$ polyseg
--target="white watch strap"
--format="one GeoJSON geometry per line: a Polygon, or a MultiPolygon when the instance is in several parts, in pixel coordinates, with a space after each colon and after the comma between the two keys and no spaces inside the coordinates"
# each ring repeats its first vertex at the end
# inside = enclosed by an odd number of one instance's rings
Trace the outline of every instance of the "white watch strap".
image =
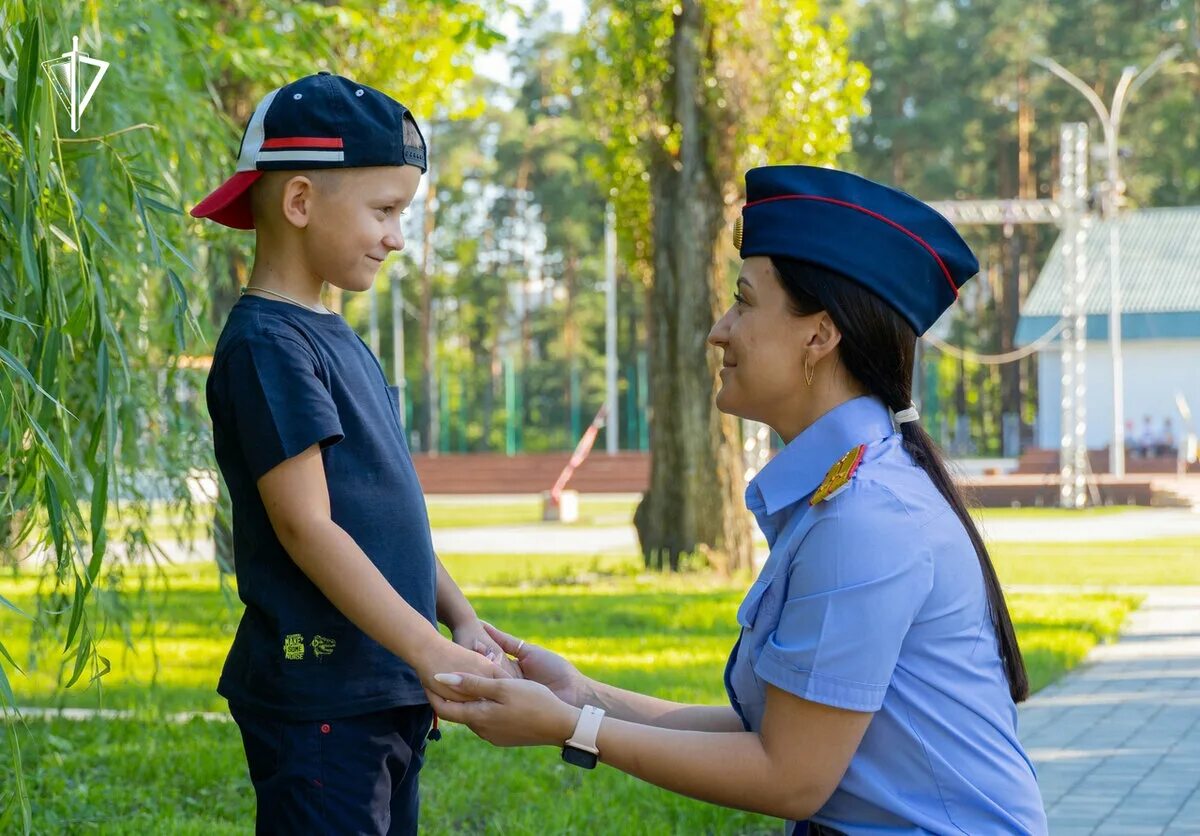
{"type": "Polygon", "coordinates": [[[584,705],[572,737],[566,741],[566,745],[594,754],[600,754],[596,744],[601,722],[605,714],[605,710],[589,705],[584,705]]]}

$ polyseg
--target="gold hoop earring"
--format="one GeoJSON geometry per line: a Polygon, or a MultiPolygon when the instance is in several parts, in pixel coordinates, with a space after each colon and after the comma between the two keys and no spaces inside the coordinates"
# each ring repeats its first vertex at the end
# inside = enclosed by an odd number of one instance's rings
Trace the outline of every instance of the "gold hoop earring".
{"type": "Polygon", "coordinates": [[[809,362],[809,356],[806,354],[804,361],[804,372],[806,383],[811,388],[815,371],[809,362]]]}

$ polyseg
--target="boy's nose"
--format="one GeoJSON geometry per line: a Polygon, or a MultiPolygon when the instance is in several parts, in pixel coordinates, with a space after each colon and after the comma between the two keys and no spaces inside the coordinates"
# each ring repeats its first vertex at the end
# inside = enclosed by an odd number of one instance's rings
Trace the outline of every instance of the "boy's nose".
{"type": "Polygon", "coordinates": [[[382,243],[387,248],[389,252],[396,251],[403,251],[405,242],[402,232],[398,230],[385,236],[382,243]]]}

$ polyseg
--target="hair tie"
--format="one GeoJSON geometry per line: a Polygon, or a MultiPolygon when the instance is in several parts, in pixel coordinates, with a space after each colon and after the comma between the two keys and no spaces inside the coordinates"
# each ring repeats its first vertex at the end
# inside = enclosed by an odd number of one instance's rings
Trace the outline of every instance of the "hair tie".
{"type": "Polygon", "coordinates": [[[898,426],[911,422],[919,421],[919,414],[915,406],[910,406],[909,408],[893,414],[893,421],[898,426]]]}

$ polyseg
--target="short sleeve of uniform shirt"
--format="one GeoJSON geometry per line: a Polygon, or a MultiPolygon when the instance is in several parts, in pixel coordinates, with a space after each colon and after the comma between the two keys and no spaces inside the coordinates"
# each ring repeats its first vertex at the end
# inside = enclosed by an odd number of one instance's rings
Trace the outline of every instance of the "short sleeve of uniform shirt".
{"type": "Polygon", "coordinates": [[[319,443],[323,449],[343,439],[343,433],[336,408],[315,352],[298,338],[271,331],[249,334],[227,357],[223,378],[227,408],[233,420],[235,435],[255,481],[284,461],[319,443]]]}
{"type": "Polygon", "coordinates": [[[801,698],[849,710],[875,712],[881,707],[907,633],[933,586],[933,555],[922,544],[921,529],[909,518],[903,502],[882,484],[856,480],[844,492],[808,511],[820,515],[800,540],[786,570],[785,600],[776,629],[770,634],[754,669],[759,678],[801,698]]]}

